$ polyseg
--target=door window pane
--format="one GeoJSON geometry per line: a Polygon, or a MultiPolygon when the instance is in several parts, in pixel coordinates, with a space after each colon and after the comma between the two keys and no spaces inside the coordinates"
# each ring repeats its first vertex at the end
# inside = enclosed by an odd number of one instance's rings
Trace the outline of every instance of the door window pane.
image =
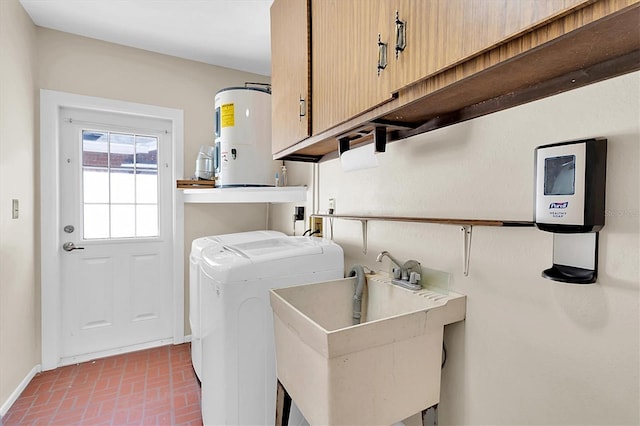
{"type": "Polygon", "coordinates": [[[85,239],[131,238],[138,237],[154,237],[159,235],[158,218],[158,137],[130,133],[83,130],[82,135],[83,217],[85,239]]]}
{"type": "Polygon", "coordinates": [[[136,205],[136,226],[137,236],[142,237],[157,236],[158,222],[157,220],[158,216],[158,207],[155,203],[151,205],[136,205]]]}
{"type": "Polygon", "coordinates": [[[110,178],[110,187],[111,203],[136,203],[136,189],[135,176],[132,170],[111,169],[110,178]]]}
{"type": "Polygon", "coordinates": [[[158,165],[157,161],[158,141],[156,137],[138,136],[136,138],[136,157],[135,157],[137,168],[140,170],[153,170],[157,171],[158,165]]]}
{"type": "Polygon", "coordinates": [[[158,187],[157,171],[138,171],[136,174],[136,179],[137,199],[138,203],[153,204],[157,204],[158,196],[157,197],[158,187]]]}
{"type": "Polygon", "coordinates": [[[109,238],[109,204],[84,204],[84,239],[100,239],[109,238]]]}
{"type": "Polygon", "coordinates": [[[85,167],[83,171],[83,185],[84,189],[83,194],[84,204],[102,203],[109,203],[109,172],[108,168],[93,168],[85,167]]]}
{"type": "Polygon", "coordinates": [[[83,166],[98,167],[108,168],[108,152],[109,138],[108,133],[88,131],[83,131],[83,166]]]}
{"type": "Polygon", "coordinates": [[[135,205],[115,205],[111,204],[111,238],[128,238],[136,236],[135,229],[135,205]]]}
{"type": "Polygon", "coordinates": [[[134,143],[135,139],[135,135],[128,134],[110,133],[110,153],[109,157],[110,161],[110,168],[115,169],[132,169],[134,165],[135,151],[135,147],[134,143]]]}

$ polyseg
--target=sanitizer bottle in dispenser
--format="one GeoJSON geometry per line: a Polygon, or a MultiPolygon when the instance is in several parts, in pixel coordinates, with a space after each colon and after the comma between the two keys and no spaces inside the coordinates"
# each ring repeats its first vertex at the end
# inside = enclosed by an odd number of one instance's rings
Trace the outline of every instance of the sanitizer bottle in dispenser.
{"type": "Polygon", "coordinates": [[[607,140],[603,138],[588,139],[540,146],[535,149],[535,208],[534,221],[539,229],[554,233],[553,266],[542,273],[545,278],[568,283],[594,283],[597,278],[597,259],[598,233],[605,224],[605,200],[607,140]]]}

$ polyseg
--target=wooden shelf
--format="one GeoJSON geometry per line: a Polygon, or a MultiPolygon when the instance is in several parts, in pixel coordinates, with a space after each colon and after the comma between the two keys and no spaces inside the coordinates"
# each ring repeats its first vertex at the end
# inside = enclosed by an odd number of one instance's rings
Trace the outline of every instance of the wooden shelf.
{"type": "Polygon", "coordinates": [[[374,221],[388,221],[403,222],[424,223],[441,224],[465,226],[486,226],[509,227],[532,227],[536,225],[533,222],[527,221],[492,220],[472,219],[433,218],[415,217],[391,216],[372,216],[350,215],[320,214],[313,214],[312,217],[332,218],[345,220],[374,221]]]}
{"type": "Polygon", "coordinates": [[[468,276],[469,272],[469,262],[471,250],[471,239],[473,226],[512,227],[534,227],[536,223],[528,221],[492,220],[466,219],[436,218],[392,216],[352,215],[314,214],[310,217],[319,217],[323,218],[360,221],[362,226],[362,241],[363,253],[367,255],[368,235],[368,221],[383,221],[438,224],[451,225],[455,225],[459,226],[462,233],[463,257],[463,272],[464,276],[468,276]]]}
{"type": "Polygon", "coordinates": [[[276,203],[305,202],[307,198],[307,186],[292,186],[290,187],[254,187],[220,188],[186,189],[182,190],[184,194],[183,203],[276,203]]]}

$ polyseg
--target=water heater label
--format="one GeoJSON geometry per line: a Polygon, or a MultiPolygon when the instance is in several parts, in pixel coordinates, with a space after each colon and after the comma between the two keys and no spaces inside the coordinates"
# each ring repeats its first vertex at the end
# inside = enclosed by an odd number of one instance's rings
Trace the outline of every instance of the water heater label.
{"type": "Polygon", "coordinates": [[[235,104],[231,103],[221,105],[221,128],[230,127],[234,127],[234,105],[235,104]]]}

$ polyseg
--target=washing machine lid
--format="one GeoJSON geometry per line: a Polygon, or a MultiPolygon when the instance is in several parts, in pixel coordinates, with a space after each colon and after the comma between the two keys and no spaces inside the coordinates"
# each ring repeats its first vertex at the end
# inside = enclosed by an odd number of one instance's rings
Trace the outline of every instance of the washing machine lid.
{"type": "Polygon", "coordinates": [[[215,245],[219,245],[230,244],[230,245],[252,241],[270,239],[287,235],[277,231],[249,231],[247,232],[233,233],[202,237],[194,239],[192,243],[190,255],[192,261],[199,262],[202,257],[202,251],[206,248],[215,245]]]}
{"type": "Polygon", "coordinates": [[[342,249],[336,244],[328,240],[310,237],[296,237],[287,236],[258,241],[253,241],[231,245],[212,246],[202,251],[203,261],[201,266],[207,275],[219,282],[225,282],[260,279],[276,276],[284,276],[293,274],[310,273],[335,268],[337,264],[342,268],[342,249]]]}
{"type": "Polygon", "coordinates": [[[256,241],[269,239],[287,236],[284,233],[276,231],[247,231],[249,232],[244,232],[224,234],[211,237],[214,240],[223,244],[230,245],[245,243],[251,241],[256,241]]]}
{"type": "Polygon", "coordinates": [[[249,241],[233,244],[220,244],[209,247],[203,250],[202,255],[205,263],[215,268],[224,269],[236,268],[243,265],[258,264],[281,259],[305,256],[318,255],[323,253],[322,245],[313,240],[319,240],[317,239],[300,237],[300,238],[284,236],[262,240],[249,241]]]}
{"type": "Polygon", "coordinates": [[[323,253],[322,245],[310,238],[281,237],[264,240],[246,242],[232,245],[224,246],[229,250],[233,251],[254,263],[266,262],[278,259],[321,254],[323,253]]]}

